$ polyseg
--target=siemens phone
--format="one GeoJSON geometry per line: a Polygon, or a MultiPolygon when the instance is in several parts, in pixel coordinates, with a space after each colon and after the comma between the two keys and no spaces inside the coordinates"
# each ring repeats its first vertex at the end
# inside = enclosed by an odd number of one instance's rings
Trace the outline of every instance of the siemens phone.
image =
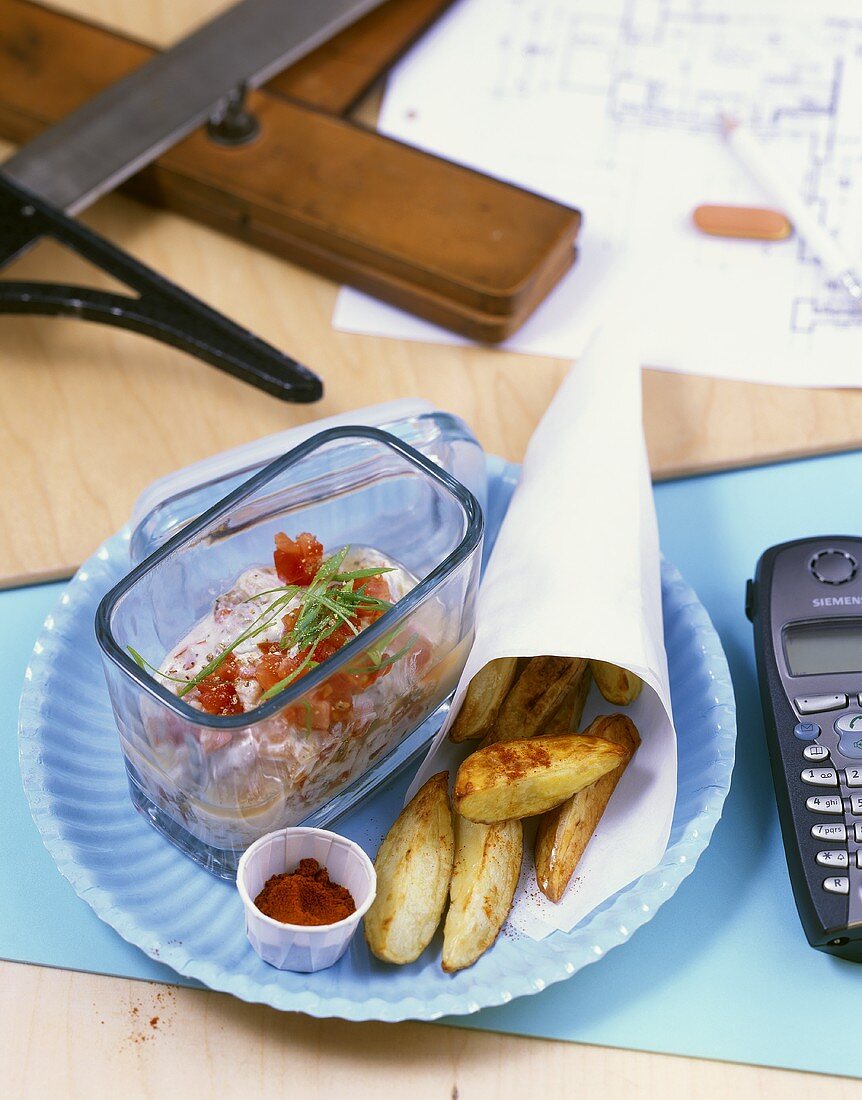
{"type": "Polygon", "coordinates": [[[768,746],[790,879],[803,928],[812,947],[862,962],[862,571],[862,539],[848,536],[823,536],[775,545],[762,555],[746,593],[746,611],[754,626],[756,659],[768,746]]]}

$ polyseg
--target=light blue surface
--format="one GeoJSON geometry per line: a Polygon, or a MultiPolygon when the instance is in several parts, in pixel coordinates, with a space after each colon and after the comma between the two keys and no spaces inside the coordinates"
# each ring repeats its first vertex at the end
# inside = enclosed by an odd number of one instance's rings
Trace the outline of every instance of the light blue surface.
{"type": "MultiPolygon", "coordinates": [[[[837,1042],[812,1021],[853,1018],[862,984],[862,968],[810,950],[797,921],[786,873],[763,735],[749,625],[742,610],[744,585],[761,550],[772,543],[815,533],[857,533],[854,513],[862,476],[862,453],[666,484],[655,490],[666,557],[677,563],[710,612],[724,642],[737,692],[739,731],[736,771],[723,819],[697,869],[668,905],[625,946],[571,979],[536,996],[457,1021],[458,1025],[861,1076],[862,1056],[853,1042],[837,1042]]],[[[4,659],[0,664],[0,697],[5,735],[0,743],[0,814],[8,851],[20,851],[22,859],[0,863],[0,952],[8,957],[138,977],[177,979],[119,938],[76,899],[42,847],[18,787],[14,735],[18,691],[32,642],[59,586],[2,594],[4,659]]]]}
{"type": "Polygon", "coordinates": [[[20,780],[16,731],[18,699],[33,645],[45,618],[56,603],[64,586],[56,583],[0,593],[0,619],[2,635],[0,670],[0,830],[4,845],[4,857],[0,862],[0,957],[52,966],[176,983],[177,975],[169,968],[154,961],[122,939],[78,899],[68,882],[59,874],[32,821],[20,780]]]}

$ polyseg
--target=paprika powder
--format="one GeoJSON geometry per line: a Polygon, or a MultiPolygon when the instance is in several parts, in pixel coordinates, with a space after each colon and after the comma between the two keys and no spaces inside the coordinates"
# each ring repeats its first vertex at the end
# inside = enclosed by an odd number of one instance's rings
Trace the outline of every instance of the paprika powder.
{"type": "Polygon", "coordinates": [[[345,887],[330,881],[327,869],[321,866],[315,858],[301,859],[296,871],[271,876],[255,899],[255,904],[262,913],[282,923],[311,926],[332,924],[348,917],[356,908],[353,897],[345,887]]]}

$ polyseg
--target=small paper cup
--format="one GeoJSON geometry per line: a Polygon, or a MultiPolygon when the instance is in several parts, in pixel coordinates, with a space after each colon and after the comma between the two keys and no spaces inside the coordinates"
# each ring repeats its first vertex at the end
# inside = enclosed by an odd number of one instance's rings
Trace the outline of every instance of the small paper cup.
{"type": "Polygon", "coordinates": [[[237,887],[244,906],[247,936],[253,948],[264,961],[279,969],[303,972],[313,972],[332,966],[344,953],[376,894],[376,872],[370,859],[357,844],[333,832],[315,828],[293,827],[266,834],[250,846],[241,857],[237,872],[237,887]],[[267,916],[253,902],[271,876],[295,870],[303,858],[315,858],[328,872],[332,881],[344,886],[352,895],[357,908],[350,916],[333,924],[317,926],[286,924],[267,916]]]}

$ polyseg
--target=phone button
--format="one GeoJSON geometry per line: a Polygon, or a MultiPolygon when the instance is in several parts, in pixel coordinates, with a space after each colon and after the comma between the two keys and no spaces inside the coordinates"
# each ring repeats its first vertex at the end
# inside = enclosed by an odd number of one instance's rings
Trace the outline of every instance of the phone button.
{"type": "Polygon", "coordinates": [[[839,739],[838,750],[845,759],[853,759],[862,760],[862,737],[857,730],[853,735],[848,735],[842,734],[839,739]]]}
{"type": "Polygon", "coordinates": [[[816,813],[833,814],[843,814],[843,805],[842,798],[837,795],[824,796],[816,795],[808,798],[806,804],[808,809],[816,813]]]}
{"type": "MultiPolygon", "coordinates": [[[[845,842],[847,838],[846,828],[844,824],[837,824],[820,824],[812,826],[811,830],[811,834],[814,838],[823,840],[832,841],[845,842]]],[[[860,826],[855,826],[859,830],[860,826]]]]}
{"type": "Polygon", "coordinates": [[[846,895],[849,894],[849,879],[846,877],[834,877],[823,880],[823,887],[827,892],[846,895]]]}
{"type": "Polygon", "coordinates": [[[862,760],[862,712],[850,712],[839,716],[834,723],[834,729],[839,735],[839,750],[845,758],[862,760]]]}
{"type": "Polygon", "coordinates": [[[855,734],[862,738],[862,712],[851,712],[853,711],[841,715],[835,720],[834,725],[835,730],[840,734],[855,734]]]}
{"type": "Polygon", "coordinates": [[[846,708],[848,703],[847,694],[825,694],[823,695],[809,695],[796,698],[794,702],[799,714],[807,714],[846,708]]]}
{"type": "Polygon", "coordinates": [[[846,868],[850,862],[847,850],[828,850],[817,853],[816,860],[818,864],[825,866],[846,868]]]}
{"type": "Polygon", "coordinates": [[[798,739],[805,740],[815,740],[821,732],[819,725],[812,722],[800,722],[794,728],[794,734],[798,739]]]}
{"type": "Polygon", "coordinates": [[[817,744],[811,744],[806,746],[803,752],[803,756],[806,760],[814,762],[828,760],[829,756],[829,751],[825,746],[817,744]]]}
{"type": "Polygon", "coordinates": [[[800,777],[806,784],[831,787],[838,786],[838,776],[837,771],[833,768],[810,768],[802,771],[800,777]]]}
{"type": "Polygon", "coordinates": [[[857,816],[862,816],[862,796],[858,795],[854,795],[850,797],[850,813],[857,816]]]}
{"type": "Polygon", "coordinates": [[[845,780],[847,788],[857,788],[862,787],[862,768],[857,768],[847,767],[845,771],[845,780]]]}

